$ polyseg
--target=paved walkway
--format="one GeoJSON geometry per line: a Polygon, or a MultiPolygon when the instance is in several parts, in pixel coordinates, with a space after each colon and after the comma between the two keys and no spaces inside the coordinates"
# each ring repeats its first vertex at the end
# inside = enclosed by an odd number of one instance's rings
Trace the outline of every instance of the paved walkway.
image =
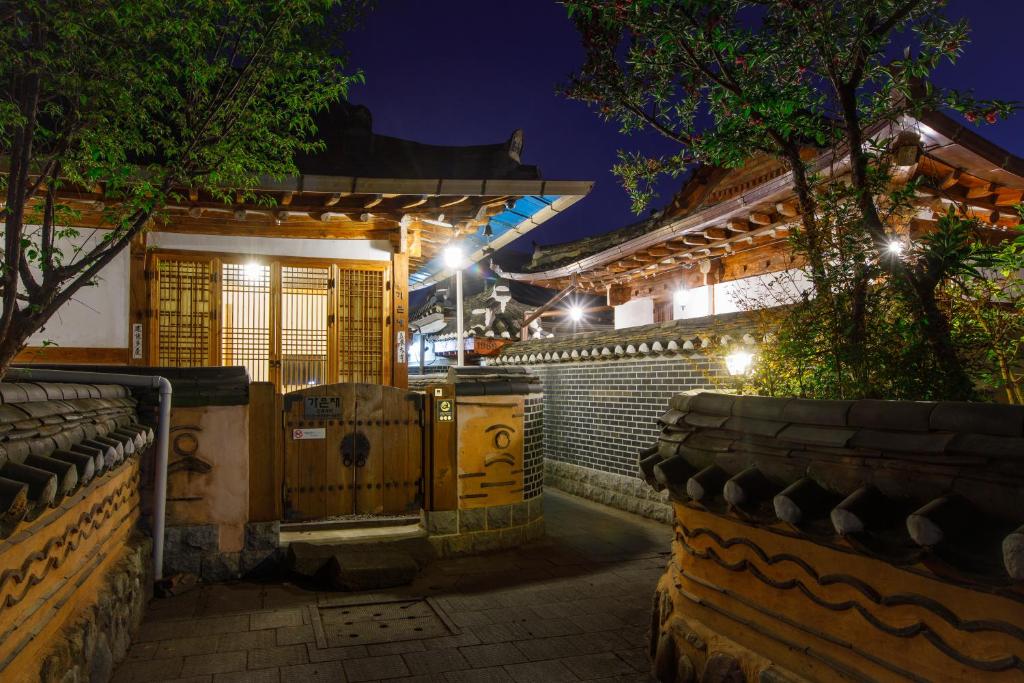
{"type": "Polygon", "coordinates": [[[373,594],[314,592],[288,584],[237,583],[202,587],[184,595],[152,603],[136,643],[114,677],[116,682],[187,681],[194,683],[265,682],[274,683],[400,681],[553,683],[583,680],[649,682],[645,643],[652,592],[668,555],[671,530],[667,526],[554,491],[547,492],[545,516],[549,539],[515,551],[435,562],[412,585],[373,594]]]}

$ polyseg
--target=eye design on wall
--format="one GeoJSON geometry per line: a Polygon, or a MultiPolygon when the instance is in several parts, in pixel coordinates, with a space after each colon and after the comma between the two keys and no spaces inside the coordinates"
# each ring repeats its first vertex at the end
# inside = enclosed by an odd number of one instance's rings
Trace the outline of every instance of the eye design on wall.
{"type": "Polygon", "coordinates": [[[511,465],[515,465],[515,457],[507,451],[512,442],[512,436],[517,430],[513,427],[502,424],[496,424],[486,428],[485,433],[489,433],[493,432],[492,441],[493,445],[499,452],[495,454],[487,455],[484,460],[485,468],[495,463],[502,462],[511,465]]]}
{"type": "Polygon", "coordinates": [[[168,465],[168,471],[173,472],[182,470],[204,474],[209,473],[212,469],[212,464],[199,456],[198,452],[200,447],[199,435],[203,430],[197,425],[176,425],[171,427],[170,431],[172,435],[171,444],[171,449],[177,457],[168,465]]]}

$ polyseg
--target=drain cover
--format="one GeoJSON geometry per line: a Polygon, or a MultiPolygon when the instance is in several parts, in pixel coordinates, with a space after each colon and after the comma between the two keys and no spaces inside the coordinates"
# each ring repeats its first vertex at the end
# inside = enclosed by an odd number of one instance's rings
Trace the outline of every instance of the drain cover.
{"type": "Polygon", "coordinates": [[[317,645],[322,648],[401,641],[452,635],[458,632],[440,609],[427,599],[377,603],[322,605],[314,608],[314,626],[317,632],[317,645]]]}

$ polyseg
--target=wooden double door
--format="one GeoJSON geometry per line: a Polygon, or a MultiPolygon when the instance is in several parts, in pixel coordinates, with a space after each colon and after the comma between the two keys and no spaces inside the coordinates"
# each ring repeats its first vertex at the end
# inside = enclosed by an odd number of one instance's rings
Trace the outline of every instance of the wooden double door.
{"type": "Polygon", "coordinates": [[[344,383],[318,386],[285,394],[283,398],[284,480],[284,519],[289,520],[320,519],[357,514],[397,514],[419,512],[423,498],[424,438],[423,395],[403,389],[376,384],[344,383]]]}

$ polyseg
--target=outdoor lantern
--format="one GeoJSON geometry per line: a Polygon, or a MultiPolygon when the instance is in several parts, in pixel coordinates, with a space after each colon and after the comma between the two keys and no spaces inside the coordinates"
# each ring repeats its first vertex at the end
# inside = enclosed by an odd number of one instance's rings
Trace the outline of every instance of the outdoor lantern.
{"type": "Polygon", "coordinates": [[[740,376],[748,374],[752,366],[754,355],[746,351],[736,351],[725,356],[726,367],[729,374],[733,376],[740,376]]]}
{"type": "Polygon", "coordinates": [[[575,322],[579,322],[583,319],[584,313],[582,308],[574,305],[570,308],[569,313],[571,320],[575,322]]]}
{"type": "Polygon", "coordinates": [[[465,255],[462,247],[456,244],[450,244],[444,251],[444,261],[446,266],[452,269],[460,269],[463,267],[465,260],[465,255]]]}
{"type": "Polygon", "coordinates": [[[899,256],[903,251],[904,247],[901,241],[897,239],[891,239],[888,244],[887,248],[889,253],[894,256],[899,256]]]}

